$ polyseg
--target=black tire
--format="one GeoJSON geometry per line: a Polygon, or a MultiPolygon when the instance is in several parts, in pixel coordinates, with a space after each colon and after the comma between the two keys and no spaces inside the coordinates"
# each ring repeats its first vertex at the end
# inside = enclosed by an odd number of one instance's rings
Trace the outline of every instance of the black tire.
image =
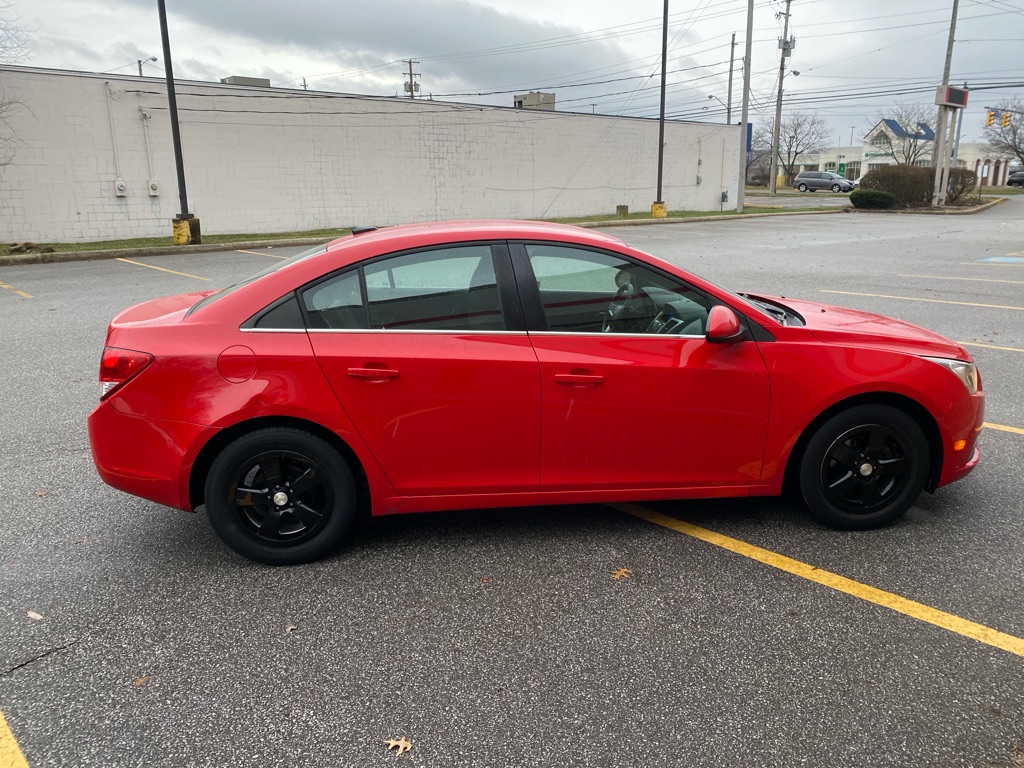
{"type": "Polygon", "coordinates": [[[806,192],[808,191],[808,187],[806,183],[800,183],[797,188],[799,192],[806,192]]]}
{"type": "Polygon", "coordinates": [[[919,496],[927,477],[929,466],[929,447],[921,427],[905,412],[889,406],[866,405],[853,407],[830,418],[810,438],[800,462],[800,487],[805,501],[813,516],[826,525],[843,530],[862,530],[887,525],[905,513],[919,496]]]}
{"type": "Polygon", "coordinates": [[[837,183],[833,185],[831,189],[833,193],[837,193],[841,191],[841,187],[842,186],[837,183]]]}
{"type": "Polygon", "coordinates": [[[357,497],[352,471],[343,457],[321,438],[297,429],[275,428],[255,431],[232,442],[213,461],[205,485],[205,502],[210,522],[214,530],[227,546],[242,556],[268,565],[290,565],[308,562],[324,556],[338,547],[349,530],[356,515],[357,497]]]}

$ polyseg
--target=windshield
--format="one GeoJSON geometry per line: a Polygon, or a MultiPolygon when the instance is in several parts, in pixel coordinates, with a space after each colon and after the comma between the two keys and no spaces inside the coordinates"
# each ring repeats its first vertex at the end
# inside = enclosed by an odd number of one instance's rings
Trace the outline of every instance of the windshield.
{"type": "Polygon", "coordinates": [[[326,252],[327,247],[325,243],[294,255],[286,259],[276,262],[264,269],[218,292],[205,297],[192,306],[186,313],[186,317],[196,311],[231,293],[241,287],[288,266],[313,256],[326,252]]]}

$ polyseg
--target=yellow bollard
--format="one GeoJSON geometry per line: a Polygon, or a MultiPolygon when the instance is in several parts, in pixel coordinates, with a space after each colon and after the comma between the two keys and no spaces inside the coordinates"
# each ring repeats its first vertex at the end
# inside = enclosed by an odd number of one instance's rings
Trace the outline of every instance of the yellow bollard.
{"type": "Polygon", "coordinates": [[[654,202],[651,206],[651,217],[657,219],[667,217],[667,204],[663,202],[654,202]]]}

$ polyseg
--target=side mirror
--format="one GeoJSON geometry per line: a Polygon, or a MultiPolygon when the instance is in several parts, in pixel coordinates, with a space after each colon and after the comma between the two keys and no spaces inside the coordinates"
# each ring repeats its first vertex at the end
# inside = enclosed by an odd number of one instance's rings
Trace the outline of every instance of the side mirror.
{"type": "Polygon", "coordinates": [[[736,314],[731,308],[723,305],[716,305],[711,309],[708,319],[706,338],[709,343],[727,343],[739,340],[743,335],[743,331],[736,314]]]}

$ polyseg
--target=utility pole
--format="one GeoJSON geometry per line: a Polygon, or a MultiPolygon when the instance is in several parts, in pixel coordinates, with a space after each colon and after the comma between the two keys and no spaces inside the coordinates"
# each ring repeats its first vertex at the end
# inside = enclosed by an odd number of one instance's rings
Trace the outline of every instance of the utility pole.
{"type": "Polygon", "coordinates": [[[414,99],[415,97],[416,84],[414,79],[415,75],[413,69],[413,65],[421,62],[415,60],[410,59],[404,60],[408,65],[408,80],[406,87],[410,99],[414,99]]]}
{"type": "Polygon", "coordinates": [[[730,64],[728,80],[727,101],[727,124],[731,124],[732,95],[733,91],[733,79],[736,41],[735,43],[736,34],[734,32],[731,37],[730,52],[730,64]]]}
{"type": "Polygon", "coordinates": [[[667,218],[667,206],[663,200],[662,192],[663,188],[664,137],[665,127],[666,80],[667,72],[667,46],[668,30],[669,0],[664,0],[662,53],[661,70],[660,105],[657,181],[657,200],[652,204],[651,211],[652,218],[667,218]]]}
{"type": "Polygon", "coordinates": [[[769,187],[769,194],[774,196],[776,193],[778,168],[780,130],[783,90],[786,62],[791,50],[791,46],[788,33],[791,0],[786,0],[786,9],[784,13],[784,26],[783,35],[780,41],[781,56],[779,70],[777,95],[773,134],[769,187]]]}
{"type": "Polygon", "coordinates": [[[746,163],[748,120],[748,110],[751,73],[751,61],[754,0],[748,0],[745,51],[743,61],[743,91],[741,101],[740,135],[738,141],[738,179],[736,209],[737,214],[743,212],[745,186],[746,182],[746,163]]]}
{"type": "MultiPolygon", "coordinates": [[[[951,107],[943,105],[938,107],[937,120],[933,150],[933,165],[935,169],[935,179],[932,200],[932,206],[943,206],[945,203],[949,164],[949,154],[946,125],[949,121],[949,114],[954,111],[951,107]]],[[[959,0],[953,0],[953,5],[944,68],[942,84],[943,88],[948,87],[955,34],[959,0]]]]}
{"type": "Polygon", "coordinates": [[[306,79],[304,76],[302,79],[302,84],[303,90],[307,90],[307,84],[306,79]]]}
{"type": "Polygon", "coordinates": [[[188,205],[175,89],[166,13],[165,0],[157,0],[164,58],[172,137],[179,194],[180,212],[172,221],[173,241],[175,245],[201,244],[200,221],[188,212],[188,205]]]}

